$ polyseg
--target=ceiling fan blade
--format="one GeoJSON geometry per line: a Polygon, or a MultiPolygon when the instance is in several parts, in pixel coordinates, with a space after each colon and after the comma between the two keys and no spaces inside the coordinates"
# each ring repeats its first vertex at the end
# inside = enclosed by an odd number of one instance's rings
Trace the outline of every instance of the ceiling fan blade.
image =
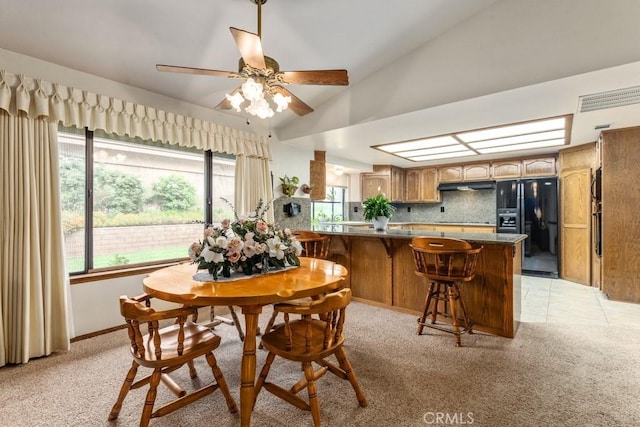
{"type": "Polygon", "coordinates": [[[282,81],[287,84],[298,85],[349,85],[347,70],[309,70],[307,71],[286,71],[278,73],[281,77],[282,81]]]}
{"type": "Polygon", "coordinates": [[[207,69],[188,67],[168,65],[161,64],[157,64],[156,67],[158,71],[190,74],[199,75],[217,76],[231,78],[240,78],[239,74],[236,72],[224,71],[207,69]]]}
{"type": "MultiPolygon", "coordinates": [[[[229,100],[225,97],[218,105],[216,105],[215,109],[224,110],[229,110],[233,108],[229,100]]],[[[228,94],[232,96],[236,93],[240,91],[241,87],[238,87],[228,94]]]]}
{"type": "Polygon", "coordinates": [[[230,30],[234,38],[244,62],[254,68],[262,69],[266,69],[266,66],[260,37],[256,34],[245,31],[234,27],[230,27],[230,30]]]}
{"type": "Polygon", "coordinates": [[[314,111],[313,109],[298,98],[289,91],[283,87],[279,86],[272,86],[273,89],[284,96],[291,96],[291,101],[288,108],[298,115],[303,116],[314,111]]]}

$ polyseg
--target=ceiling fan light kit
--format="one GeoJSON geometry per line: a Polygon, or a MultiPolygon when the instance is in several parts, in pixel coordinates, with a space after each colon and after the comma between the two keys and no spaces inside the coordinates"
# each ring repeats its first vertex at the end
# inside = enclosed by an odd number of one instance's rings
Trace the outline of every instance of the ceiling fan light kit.
{"type": "Polygon", "coordinates": [[[280,71],[279,65],[276,60],[263,54],[261,35],[261,7],[268,0],[249,0],[257,5],[258,13],[258,34],[232,27],[230,29],[241,55],[238,73],[234,72],[187,67],[157,64],[156,68],[160,71],[225,77],[230,78],[239,78],[244,80],[240,87],[225,95],[225,99],[217,105],[216,109],[241,111],[247,100],[249,105],[244,107],[244,111],[254,116],[264,119],[272,117],[277,112],[282,112],[289,109],[300,116],[310,113],[314,110],[290,92],[284,86],[289,84],[308,85],[349,85],[347,70],[336,69],[332,70],[280,71]]]}

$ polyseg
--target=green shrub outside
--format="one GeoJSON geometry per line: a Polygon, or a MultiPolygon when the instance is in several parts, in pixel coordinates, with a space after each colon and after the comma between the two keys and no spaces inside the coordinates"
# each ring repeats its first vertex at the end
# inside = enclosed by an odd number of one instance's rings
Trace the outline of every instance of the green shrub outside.
{"type": "Polygon", "coordinates": [[[140,179],[134,175],[119,171],[102,167],[98,167],[95,172],[94,181],[94,209],[101,210],[111,213],[134,213],[141,212],[144,204],[143,197],[144,191],[140,179]]]}
{"type": "Polygon", "coordinates": [[[173,174],[168,176],[161,177],[160,180],[153,185],[153,194],[151,201],[157,203],[162,211],[182,210],[188,210],[192,208],[196,205],[196,190],[195,186],[180,175],[173,174]]]}

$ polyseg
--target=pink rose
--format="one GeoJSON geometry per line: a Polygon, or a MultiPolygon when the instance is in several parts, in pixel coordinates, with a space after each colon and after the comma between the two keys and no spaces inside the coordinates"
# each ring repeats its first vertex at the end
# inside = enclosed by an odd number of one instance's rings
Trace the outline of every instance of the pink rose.
{"type": "Polygon", "coordinates": [[[241,255],[241,253],[239,252],[231,252],[226,254],[230,262],[234,263],[238,261],[240,259],[241,255]]]}
{"type": "Polygon", "coordinates": [[[262,221],[258,221],[256,225],[256,230],[262,233],[266,233],[268,230],[268,226],[266,222],[262,221]]]}
{"type": "Polygon", "coordinates": [[[213,236],[214,232],[214,227],[212,226],[208,226],[204,231],[204,236],[206,237],[204,238],[213,236]]]}
{"type": "Polygon", "coordinates": [[[229,228],[230,224],[230,220],[228,219],[224,219],[221,223],[222,228],[225,229],[229,228]]]}

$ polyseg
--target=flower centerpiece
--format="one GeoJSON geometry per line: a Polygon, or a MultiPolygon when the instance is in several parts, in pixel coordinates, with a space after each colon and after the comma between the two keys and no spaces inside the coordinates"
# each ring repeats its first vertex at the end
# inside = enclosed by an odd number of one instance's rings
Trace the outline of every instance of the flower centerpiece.
{"type": "MultiPolygon", "coordinates": [[[[264,214],[268,211],[269,206],[264,207],[263,201],[260,200],[254,214],[246,218],[240,218],[234,209],[234,220],[223,220],[219,226],[210,225],[204,229],[203,239],[192,244],[188,250],[190,259],[197,264],[199,269],[207,269],[215,281],[219,276],[230,277],[233,270],[248,275],[282,269],[288,266],[299,266],[300,262],[298,257],[302,252],[302,246],[288,228],[280,229],[269,223],[264,219],[264,214]]],[[[223,200],[233,208],[227,200],[223,200]]]]}

